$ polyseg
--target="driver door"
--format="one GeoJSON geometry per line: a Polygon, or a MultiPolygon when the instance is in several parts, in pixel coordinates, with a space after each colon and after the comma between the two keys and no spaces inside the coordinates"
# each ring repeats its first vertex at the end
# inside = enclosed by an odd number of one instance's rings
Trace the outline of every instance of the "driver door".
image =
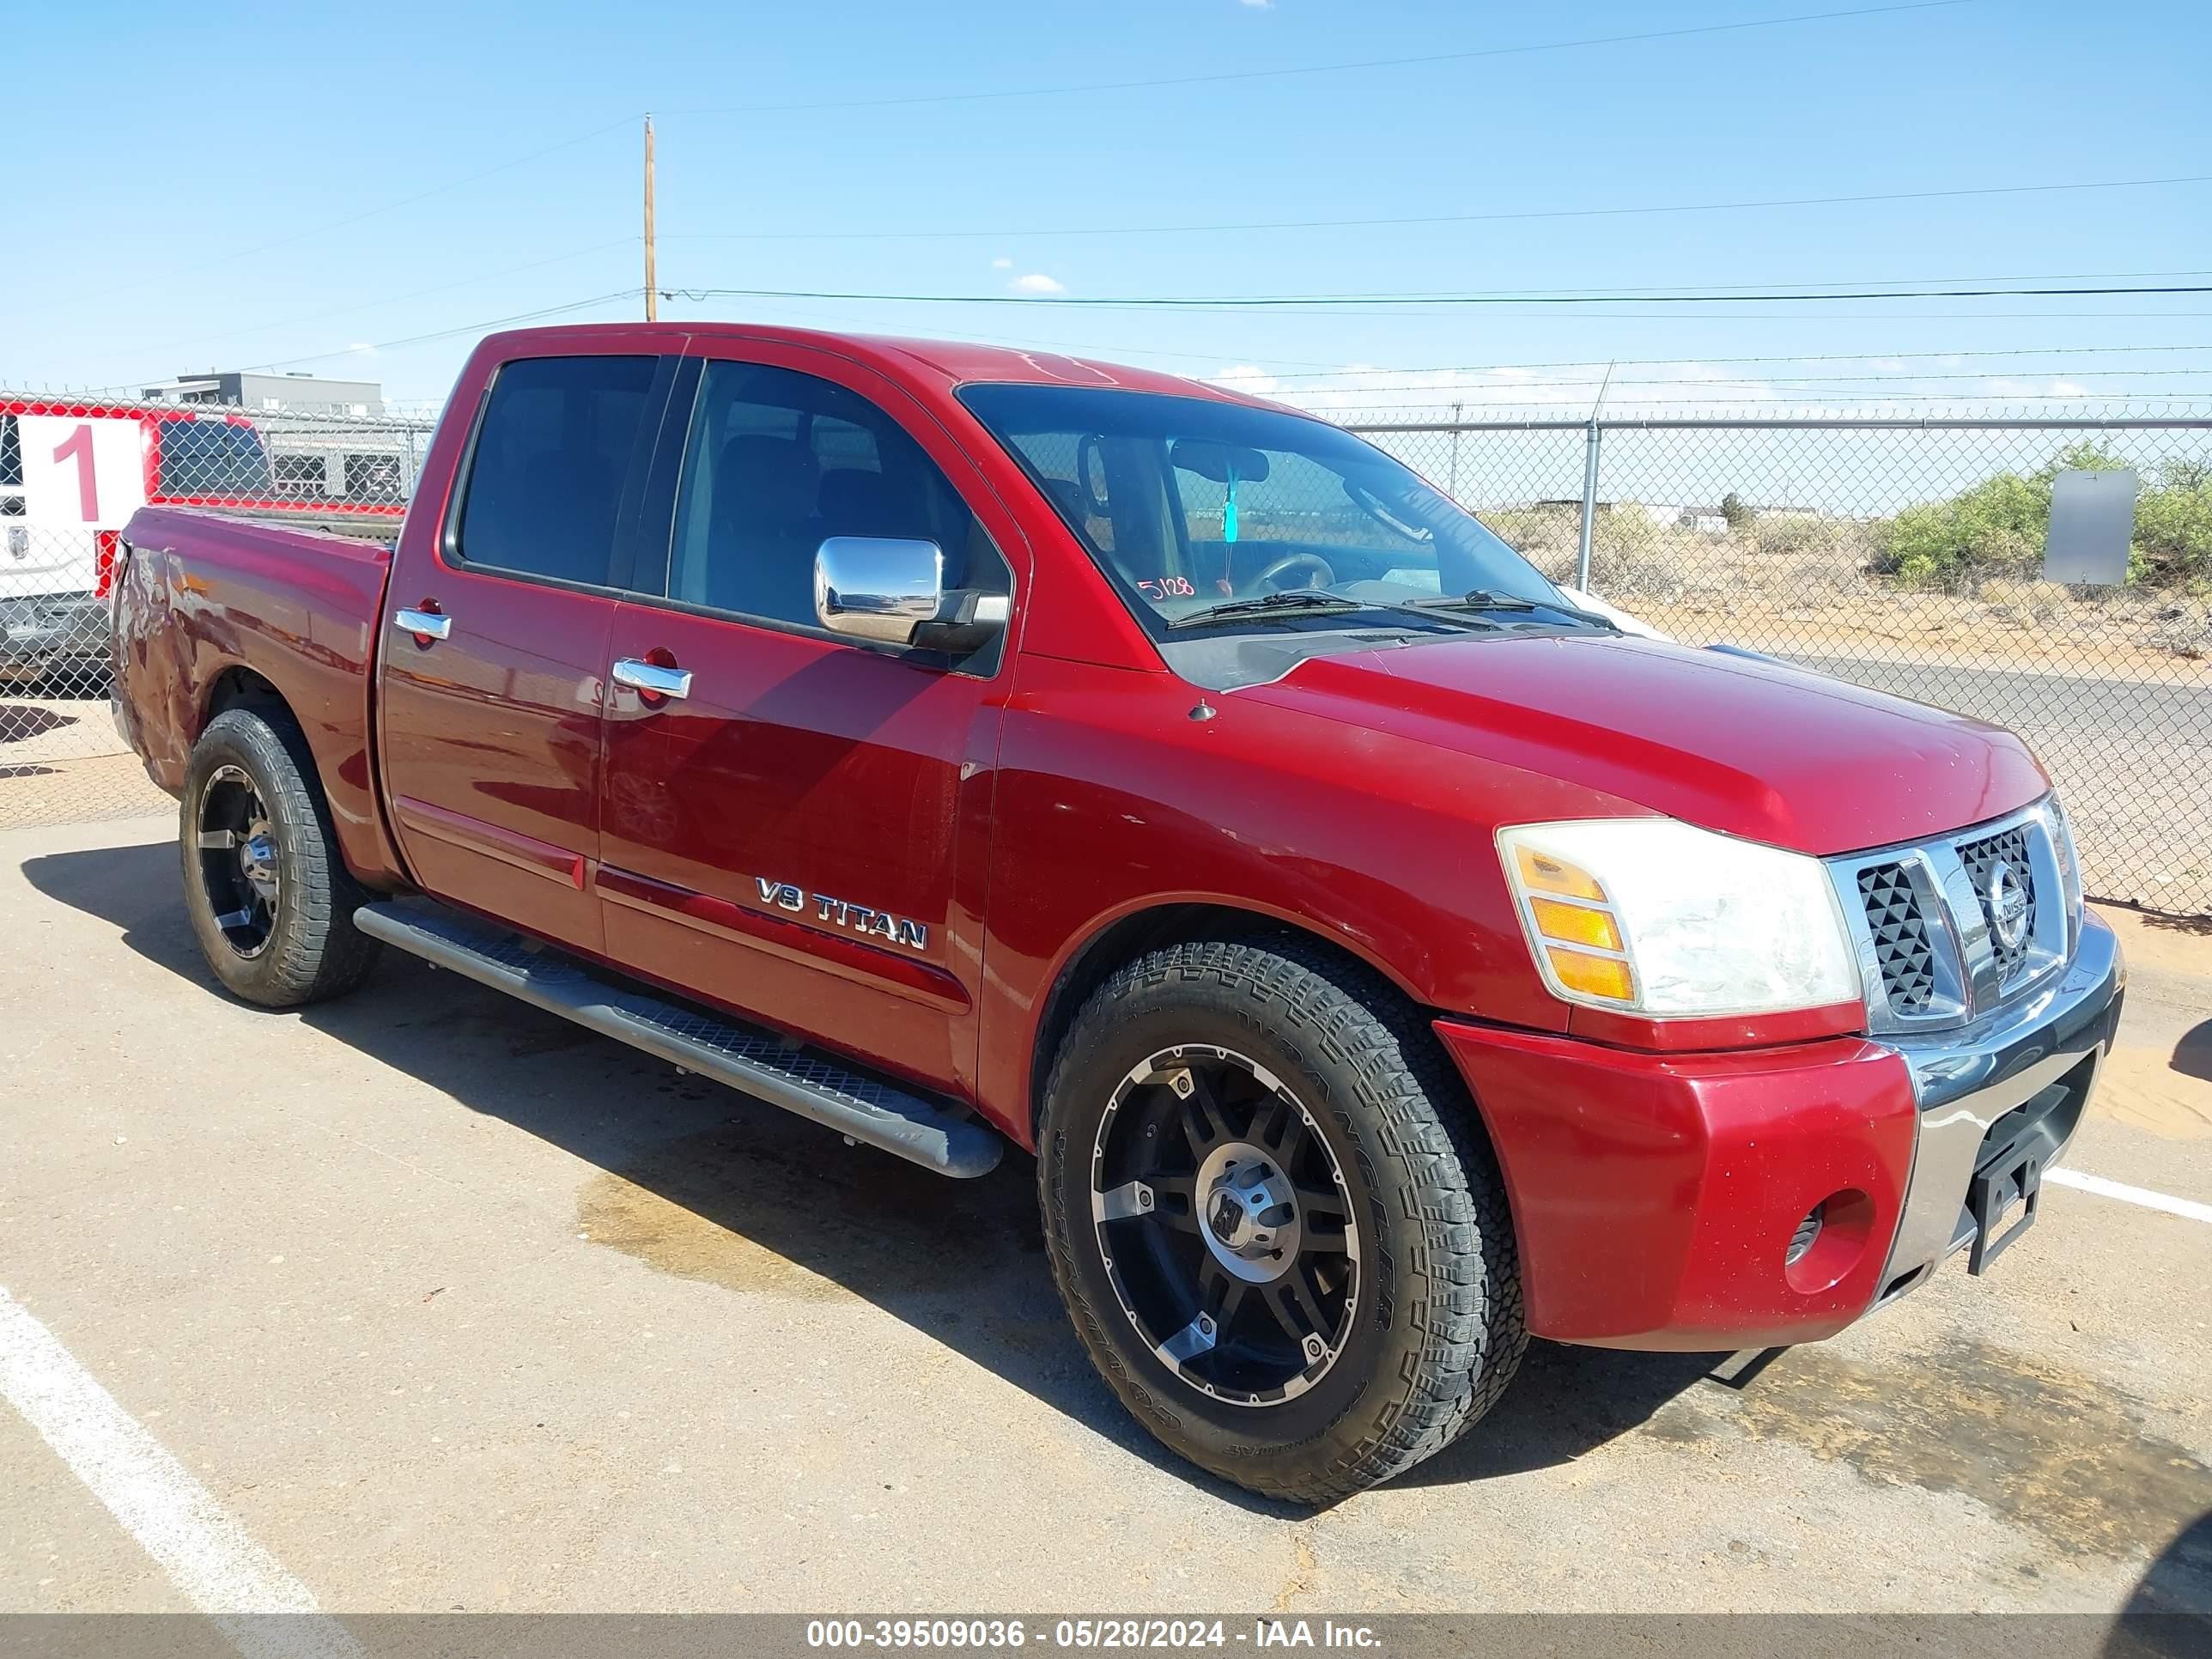
{"type": "Polygon", "coordinates": [[[960,663],[828,633],[813,615],[814,550],[830,536],[899,537],[936,541],[945,556],[945,585],[1007,592],[1012,573],[1000,549],[1022,550],[1013,520],[935,422],[894,387],[846,361],[803,349],[706,341],[688,412],[670,416],[672,477],[656,477],[665,568],[640,576],[614,616],[608,653],[618,681],[606,708],[599,878],[607,956],[764,1022],[952,1094],[972,1092],[991,795],[1010,645],[960,663]],[[645,663],[684,677],[682,691],[660,696],[620,686],[623,663],[645,663]]]}

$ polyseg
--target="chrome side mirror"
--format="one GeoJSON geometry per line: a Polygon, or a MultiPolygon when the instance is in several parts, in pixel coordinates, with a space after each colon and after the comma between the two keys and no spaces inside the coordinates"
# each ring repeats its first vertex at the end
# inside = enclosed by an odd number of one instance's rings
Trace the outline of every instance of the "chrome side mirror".
{"type": "Polygon", "coordinates": [[[814,601],[817,617],[823,628],[848,636],[902,646],[911,644],[919,628],[937,619],[943,600],[943,553],[936,543],[922,539],[834,536],[821,542],[815,558],[814,601]]]}

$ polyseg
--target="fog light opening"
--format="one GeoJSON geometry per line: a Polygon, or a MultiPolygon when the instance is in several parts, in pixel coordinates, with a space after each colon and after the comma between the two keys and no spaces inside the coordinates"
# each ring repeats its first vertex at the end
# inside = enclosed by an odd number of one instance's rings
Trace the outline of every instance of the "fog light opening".
{"type": "Polygon", "coordinates": [[[1833,1192],[1814,1206],[1797,1224],[1784,1249],[1784,1274],[1790,1289],[1802,1295],[1817,1295],[1831,1290],[1860,1264],[1869,1249],[1875,1218],[1875,1205],[1867,1194],[1853,1188],[1833,1192]]]}

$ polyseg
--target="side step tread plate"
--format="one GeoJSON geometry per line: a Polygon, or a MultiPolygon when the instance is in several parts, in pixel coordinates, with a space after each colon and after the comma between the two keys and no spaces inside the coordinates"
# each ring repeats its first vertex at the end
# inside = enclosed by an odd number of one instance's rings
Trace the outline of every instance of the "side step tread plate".
{"type": "Polygon", "coordinates": [[[634,988],[612,985],[560,951],[441,907],[394,902],[367,904],[355,912],[356,926],[375,939],[747,1093],[753,1094],[859,1140],[950,1176],[969,1178],[988,1173],[1000,1160],[1005,1143],[994,1131],[899,1087],[856,1073],[818,1050],[793,1046],[775,1033],[634,988]]]}

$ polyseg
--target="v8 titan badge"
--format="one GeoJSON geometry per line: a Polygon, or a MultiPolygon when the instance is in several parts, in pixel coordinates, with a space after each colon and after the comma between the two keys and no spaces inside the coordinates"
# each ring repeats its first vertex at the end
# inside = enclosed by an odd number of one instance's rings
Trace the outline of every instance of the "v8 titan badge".
{"type": "Polygon", "coordinates": [[[804,913],[811,903],[816,921],[846,928],[919,951],[927,949],[927,927],[922,922],[824,895],[810,894],[793,884],[757,877],[757,891],[763,902],[794,913],[804,913]]]}

